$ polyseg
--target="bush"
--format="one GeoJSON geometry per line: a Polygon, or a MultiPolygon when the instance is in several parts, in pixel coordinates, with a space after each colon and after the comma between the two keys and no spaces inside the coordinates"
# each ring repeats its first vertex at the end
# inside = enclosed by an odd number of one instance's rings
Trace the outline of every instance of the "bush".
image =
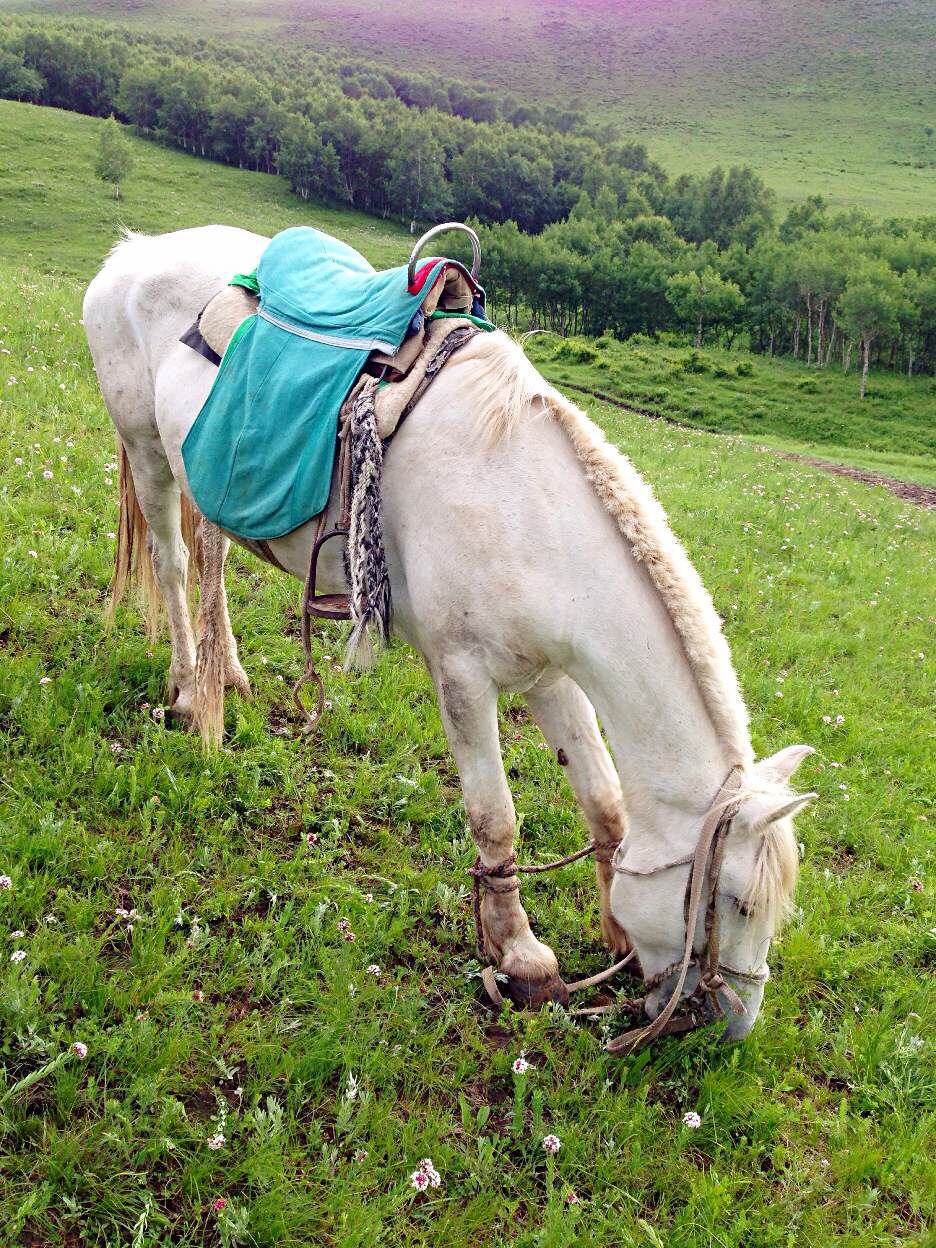
{"type": "Polygon", "coordinates": [[[738,362],[736,368],[736,375],[739,377],[749,377],[753,375],[754,371],[754,367],[751,361],[744,360],[738,362]]]}
{"type": "Polygon", "coordinates": [[[596,362],[599,358],[599,352],[591,345],[579,339],[567,339],[556,348],[553,354],[554,359],[576,364],[590,364],[596,362]]]}

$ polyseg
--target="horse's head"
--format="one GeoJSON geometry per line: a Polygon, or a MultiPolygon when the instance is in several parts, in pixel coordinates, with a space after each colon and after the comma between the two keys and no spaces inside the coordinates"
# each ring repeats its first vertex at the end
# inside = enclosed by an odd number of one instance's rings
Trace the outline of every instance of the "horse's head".
{"type": "MultiPolygon", "coordinates": [[[[760,1008],[768,972],[767,958],[770,944],[790,906],[797,877],[799,856],[791,819],[815,794],[795,795],[787,783],[804,758],[814,751],[808,746],[792,746],[756,764],[745,772],[736,796],[737,809],[723,833],[722,847],[709,862],[694,930],[693,959],[680,992],[683,998],[695,995],[707,1017],[714,1017],[713,997],[729,1020],[724,1039],[741,1039],[750,1032],[760,1008]],[[708,995],[701,993],[706,977],[714,987],[708,995]],[[710,899],[713,860],[715,864],[715,893],[710,899]]],[[[652,1020],[665,1008],[676,986],[686,943],[687,877],[696,840],[684,852],[663,862],[650,860],[651,847],[623,845],[611,899],[615,916],[635,946],[649,988],[645,1009],[652,1020]]]]}

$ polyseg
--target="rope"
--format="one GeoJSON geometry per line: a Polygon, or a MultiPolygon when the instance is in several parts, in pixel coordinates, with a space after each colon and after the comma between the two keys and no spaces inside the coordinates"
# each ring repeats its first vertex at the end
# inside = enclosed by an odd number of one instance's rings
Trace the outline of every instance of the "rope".
{"type": "MultiPolygon", "coordinates": [[[[594,840],[575,852],[545,864],[518,864],[514,853],[501,862],[488,867],[482,861],[479,855],[468,873],[472,876],[473,909],[475,924],[476,948],[479,958],[483,960],[486,955],[481,917],[481,897],[482,887],[489,892],[503,894],[519,891],[519,884],[515,877],[519,874],[538,874],[559,868],[594,854],[598,862],[611,863],[615,847],[600,845],[594,840]]],[[[633,957],[633,951],[624,960],[609,971],[601,973],[601,979],[607,978],[633,957]]],[[[591,986],[584,981],[580,981],[575,987],[591,986]]]]}

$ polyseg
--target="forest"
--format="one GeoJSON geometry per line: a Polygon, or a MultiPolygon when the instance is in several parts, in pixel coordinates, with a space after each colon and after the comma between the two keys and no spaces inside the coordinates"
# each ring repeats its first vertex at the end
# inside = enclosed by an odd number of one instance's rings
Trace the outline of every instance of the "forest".
{"type": "Polygon", "coordinates": [[[303,50],[128,31],[125,27],[31,18],[9,19],[0,38],[0,96],[121,120],[145,136],[230,165],[283,175],[297,195],[350,206],[411,225],[453,218],[472,221],[482,234],[485,281],[497,319],[520,327],[620,337],[676,331],[698,344],[742,342],[754,351],[792,356],[819,367],[860,365],[862,395],[870,366],[936,373],[936,217],[880,222],[859,209],[833,213],[818,193],[779,217],[773,194],[747,166],[670,178],[643,146],[573,111],[526,103],[489,88],[303,50]]]}

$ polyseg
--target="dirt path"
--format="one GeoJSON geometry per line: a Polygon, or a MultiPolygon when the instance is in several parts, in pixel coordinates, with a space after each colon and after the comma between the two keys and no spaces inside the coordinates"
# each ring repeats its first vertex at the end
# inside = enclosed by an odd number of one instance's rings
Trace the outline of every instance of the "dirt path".
{"type": "MultiPolygon", "coordinates": [[[[802,463],[867,484],[885,488],[897,496],[926,509],[936,509],[936,488],[902,480],[870,470],[862,469],[840,464],[810,455],[781,450],[761,444],[760,449],[785,459],[802,463]]],[[[606,393],[585,386],[563,381],[560,387],[583,393],[623,410],[632,412],[684,428],[697,428],[661,412],[637,407],[606,393]]]]}

